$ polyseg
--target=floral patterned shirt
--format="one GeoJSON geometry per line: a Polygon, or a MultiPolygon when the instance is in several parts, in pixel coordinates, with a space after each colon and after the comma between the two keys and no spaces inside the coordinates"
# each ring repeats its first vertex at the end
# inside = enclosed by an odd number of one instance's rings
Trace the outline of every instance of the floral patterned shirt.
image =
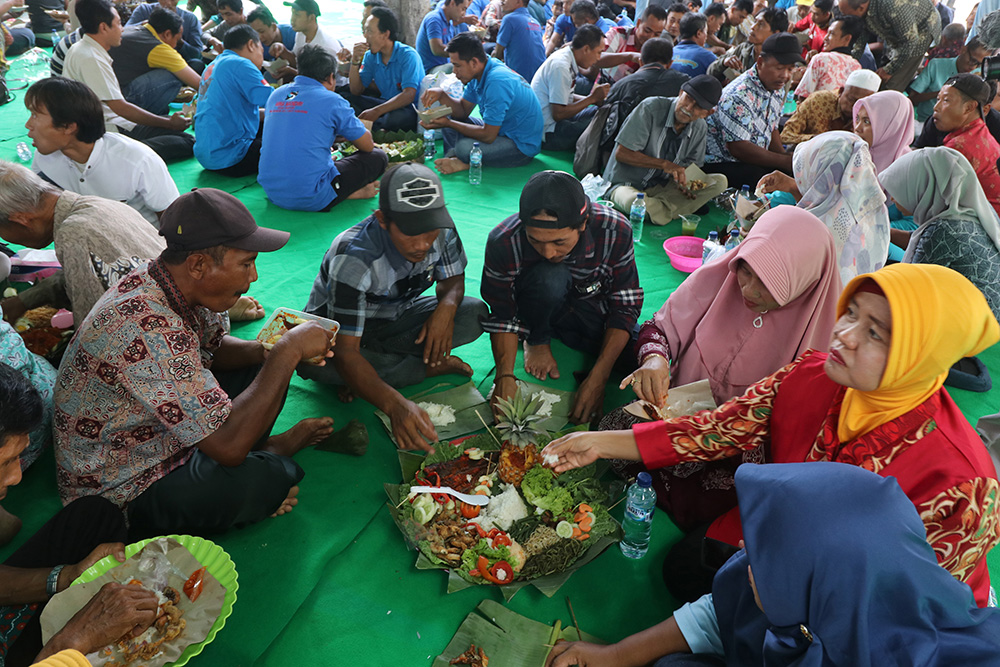
{"type": "Polygon", "coordinates": [[[824,52],[816,54],[810,61],[805,73],[795,90],[795,96],[807,99],[809,95],[818,91],[837,91],[844,86],[849,75],[862,67],[856,59],[849,55],[837,52],[824,52]]]}
{"type": "Polygon", "coordinates": [[[992,136],[983,119],[977,118],[967,126],[949,133],[945,139],[943,145],[956,150],[965,156],[975,171],[988,201],[1000,215],[1000,171],[998,171],[998,159],[1000,159],[1000,145],[992,136]]]}
{"type": "Polygon", "coordinates": [[[123,278],[98,301],[77,332],[66,351],[56,382],[54,428],[58,486],[64,504],[86,495],[100,495],[123,507],[155,482],[190,460],[196,445],[222,425],[231,412],[231,402],[210,371],[212,357],[227,332],[223,316],[201,307],[193,308],[187,303],[160,259],[150,261],[123,278]]]}
{"type": "Polygon", "coordinates": [[[708,128],[705,163],[736,162],[726,145],[731,142],[748,141],[761,148],[769,148],[773,132],[777,128],[782,115],[785,98],[784,89],[773,91],[766,89],[760,79],[755,65],[725,87],[716,111],[707,118],[708,128]]]}
{"type": "Polygon", "coordinates": [[[989,580],[984,557],[1000,540],[1000,485],[985,447],[943,388],[915,409],[845,444],[838,440],[838,422],[845,389],[825,377],[822,367],[827,355],[808,351],[790,364],[752,386],[744,394],[712,410],[666,421],[641,423],[633,427],[644,465],[653,469],[690,461],[713,461],[757,450],[767,462],[835,461],[855,465],[884,476],[893,476],[912,500],[927,529],[927,537],[941,565],[957,578],[970,584],[981,607],[988,597],[989,580]]]}

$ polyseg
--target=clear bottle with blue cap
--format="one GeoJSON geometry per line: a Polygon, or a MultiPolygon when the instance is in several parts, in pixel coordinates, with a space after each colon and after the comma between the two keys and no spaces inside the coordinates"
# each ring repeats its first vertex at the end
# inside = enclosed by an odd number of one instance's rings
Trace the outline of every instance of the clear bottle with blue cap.
{"type": "Polygon", "coordinates": [[[650,474],[644,471],[639,473],[635,482],[629,488],[627,492],[627,499],[622,523],[623,529],[623,536],[620,543],[620,549],[627,558],[641,559],[647,552],[651,533],[651,527],[656,501],[656,491],[652,487],[652,480],[650,474]]]}

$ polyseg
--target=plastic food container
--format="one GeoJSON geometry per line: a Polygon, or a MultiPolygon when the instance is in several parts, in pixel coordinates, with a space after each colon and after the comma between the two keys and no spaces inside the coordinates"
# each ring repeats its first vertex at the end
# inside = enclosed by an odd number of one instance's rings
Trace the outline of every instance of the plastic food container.
{"type": "Polygon", "coordinates": [[[690,273],[702,265],[703,239],[691,236],[675,236],[665,240],[663,246],[665,252],[674,268],[680,271],[690,273]]]}
{"type": "MultiPolygon", "coordinates": [[[[328,330],[332,331],[335,336],[341,326],[336,321],[303,312],[282,307],[279,307],[273,311],[256,337],[266,350],[271,350],[279,338],[289,330],[289,325],[301,324],[305,321],[315,321],[328,330]]],[[[325,357],[314,357],[306,361],[312,364],[319,364],[325,357]]]]}

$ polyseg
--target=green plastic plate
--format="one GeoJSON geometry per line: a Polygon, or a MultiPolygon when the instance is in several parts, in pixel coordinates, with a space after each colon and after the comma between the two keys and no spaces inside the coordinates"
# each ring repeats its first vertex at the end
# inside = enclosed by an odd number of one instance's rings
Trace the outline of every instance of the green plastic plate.
{"type": "MultiPolygon", "coordinates": [[[[188,646],[177,660],[170,664],[176,667],[182,667],[193,657],[199,654],[215,637],[231,614],[237,597],[238,577],[233,561],[227,552],[213,542],[200,537],[188,535],[168,535],[186,548],[217,580],[225,589],[223,604],[218,616],[205,639],[198,643],[188,646]]],[[[121,564],[112,555],[104,558],[86,570],[71,585],[89,582],[121,564]]],[[[148,539],[128,545],[126,549],[126,558],[131,558],[147,544],[161,537],[148,539]]]]}

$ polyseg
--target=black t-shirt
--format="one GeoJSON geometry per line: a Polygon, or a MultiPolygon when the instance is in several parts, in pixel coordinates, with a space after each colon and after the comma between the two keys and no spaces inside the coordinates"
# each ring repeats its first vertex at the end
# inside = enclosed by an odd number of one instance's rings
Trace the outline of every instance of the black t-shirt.
{"type": "Polygon", "coordinates": [[[53,10],[66,11],[65,5],[62,0],[26,0],[32,31],[37,34],[45,34],[49,33],[53,30],[60,31],[64,29],[63,23],[53,18],[44,12],[47,10],[53,10]]]}

